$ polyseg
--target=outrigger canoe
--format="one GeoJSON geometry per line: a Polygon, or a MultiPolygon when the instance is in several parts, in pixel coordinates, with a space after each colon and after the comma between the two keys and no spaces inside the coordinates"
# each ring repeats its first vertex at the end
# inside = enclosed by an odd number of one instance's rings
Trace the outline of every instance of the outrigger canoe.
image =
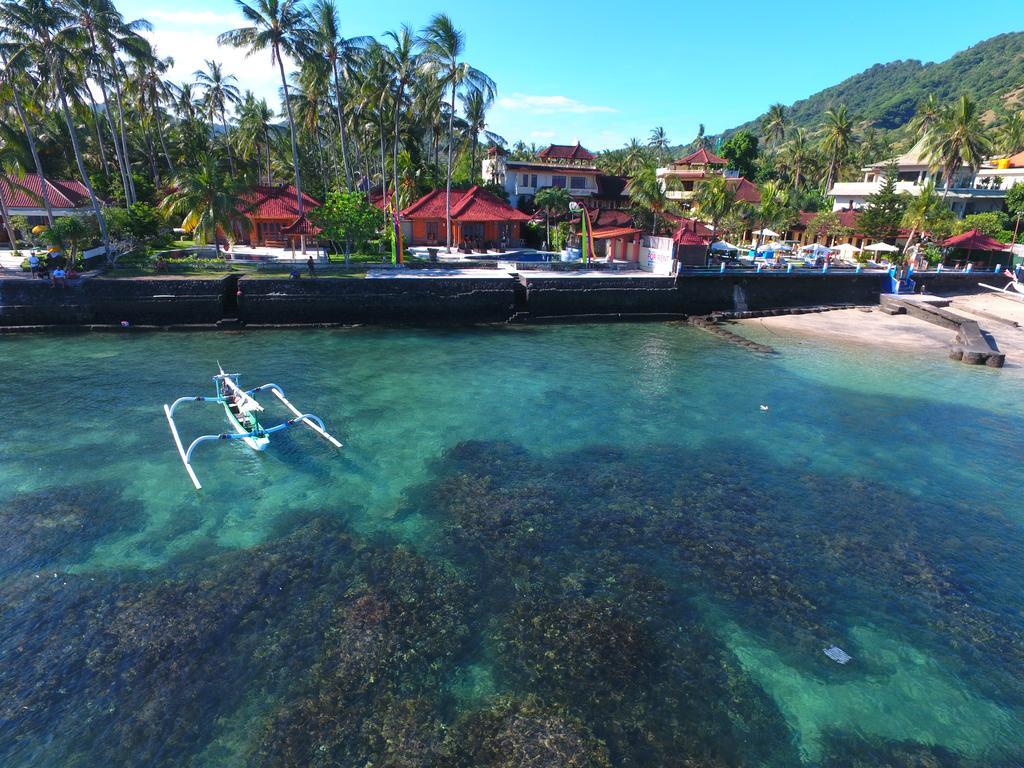
{"type": "Polygon", "coordinates": [[[216,397],[192,396],[182,397],[163,407],[175,444],[186,471],[197,490],[202,487],[191,465],[192,454],[198,445],[206,441],[240,439],[253,450],[263,451],[270,445],[270,435],[299,424],[309,428],[336,448],[341,448],[342,444],[327,432],[323,421],[314,414],[301,412],[288,401],[282,388],[272,382],[249,390],[243,390],[239,384],[240,374],[227,374],[221,368],[219,374],[213,377],[216,390],[216,397]],[[187,402],[210,402],[222,404],[233,432],[199,436],[185,449],[173,417],[178,406],[187,402]],[[263,427],[256,414],[265,410],[252,396],[263,391],[271,391],[294,417],[272,427],[263,427]]]}

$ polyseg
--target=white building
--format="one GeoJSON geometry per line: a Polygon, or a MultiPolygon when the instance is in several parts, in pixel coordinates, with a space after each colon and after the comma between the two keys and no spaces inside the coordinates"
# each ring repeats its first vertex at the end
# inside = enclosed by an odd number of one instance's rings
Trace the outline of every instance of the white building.
{"type": "MultiPolygon", "coordinates": [[[[966,167],[959,168],[955,174],[953,184],[946,195],[946,201],[959,218],[972,214],[1004,210],[1006,191],[1017,183],[1024,183],[1024,152],[1011,158],[986,162],[975,172],[966,167]]],[[[932,181],[939,192],[945,192],[941,171],[933,171],[925,158],[922,140],[907,152],[894,159],[898,170],[897,191],[917,196],[928,181],[932,181]]],[[[880,190],[887,163],[883,162],[863,168],[863,180],[858,182],[836,182],[828,192],[833,198],[833,210],[858,210],[864,207],[868,196],[880,190]]]]}
{"type": "Polygon", "coordinates": [[[482,177],[488,182],[502,184],[508,193],[510,204],[518,208],[522,199],[531,199],[540,190],[549,187],[565,188],[573,197],[584,198],[597,195],[600,189],[598,181],[600,174],[595,165],[595,156],[578,143],[574,145],[551,145],[537,154],[536,159],[527,161],[509,159],[505,151],[497,147],[491,147],[482,162],[482,177]]]}

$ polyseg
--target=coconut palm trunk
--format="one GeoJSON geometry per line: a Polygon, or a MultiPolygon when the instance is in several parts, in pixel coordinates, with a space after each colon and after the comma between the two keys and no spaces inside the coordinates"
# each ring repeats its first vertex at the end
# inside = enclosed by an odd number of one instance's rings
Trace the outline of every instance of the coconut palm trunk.
{"type": "Polygon", "coordinates": [[[51,55],[49,61],[59,98],[64,119],[69,132],[77,166],[83,184],[86,188],[100,229],[101,239],[104,246],[105,255],[109,258],[110,252],[106,223],[90,180],[84,166],[83,158],[79,144],[75,127],[70,111],[61,73],[51,55]]]}
{"type": "MultiPolygon", "coordinates": [[[[47,213],[48,224],[52,226],[54,222],[54,216],[52,206],[50,202],[46,179],[34,136],[26,117],[16,82],[12,76],[9,81],[12,88],[12,101],[23,128],[37,174],[40,181],[41,196],[47,213]]],[[[6,56],[0,51],[0,59],[4,63],[4,68],[8,70],[8,62],[6,56]]]]}
{"type": "Polygon", "coordinates": [[[288,86],[280,50],[275,44],[273,55],[277,59],[283,90],[290,131],[292,156],[298,209],[300,216],[304,214],[298,151],[298,144],[288,86]]]}
{"type": "MultiPolygon", "coordinates": [[[[2,216],[3,224],[8,236],[12,251],[17,250],[17,242],[10,215],[2,196],[0,194],[0,216],[2,216]]],[[[6,179],[8,186],[10,186],[10,181],[6,179]]]]}
{"type": "Polygon", "coordinates": [[[447,160],[446,187],[446,233],[447,247],[449,251],[452,245],[451,218],[451,188],[453,155],[454,133],[454,118],[456,103],[457,85],[453,80],[450,107],[448,137],[447,160]]]}
{"type": "Polygon", "coordinates": [[[335,88],[336,104],[336,109],[339,126],[341,145],[341,151],[344,169],[346,187],[349,192],[353,190],[351,171],[348,158],[347,139],[347,131],[342,109],[342,99],[337,61],[335,59],[332,64],[335,88]]]}
{"type": "Polygon", "coordinates": [[[118,118],[127,185],[127,190],[131,193],[127,201],[129,205],[137,202],[137,197],[134,182],[131,171],[131,167],[128,144],[125,125],[125,113],[123,105],[122,90],[120,84],[120,73],[115,62],[113,79],[118,110],[118,118]]]}
{"type": "Polygon", "coordinates": [[[96,79],[99,84],[105,107],[104,114],[114,144],[115,156],[121,178],[127,205],[131,203],[131,193],[129,183],[129,174],[127,168],[127,163],[123,153],[118,134],[112,115],[111,104],[102,74],[97,66],[96,79]]]}
{"type": "Polygon", "coordinates": [[[169,169],[172,175],[176,175],[177,171],[174,163],[169,153],[162,125],[162,121],[158,112],[155,116],[155,120],[158,134],[162,150],[169,169]]]}
{"type": "Polygon", "coordinates": [[[98,108],[90,88],[86,85],[85,89],[88,94],[93,118],[93,122],[103,170],[105,177],[109,177],[109,165],[102,137],[102,123],[99,118],[98,108]]]}

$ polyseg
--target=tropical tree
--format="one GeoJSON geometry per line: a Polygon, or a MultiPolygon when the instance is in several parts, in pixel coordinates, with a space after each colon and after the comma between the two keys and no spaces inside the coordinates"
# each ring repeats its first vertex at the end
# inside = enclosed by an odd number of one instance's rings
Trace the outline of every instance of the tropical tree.
{"type": "Polygon", "coordinates": [[[305,24],[304,11],[296,0],[257,0],[251,5],[241,0],[236,0],[244,18],[249,22],[248,26],[225,32],[218,36],[218,43],[246,49],[248,55],[269,50],[271,55],[271,63],[278,65],[290,131],[293,168],[298,210],[301,216],[304,210],[297,135],[283,57],[287,55],[300,59],[309,51],[305,40],[313,38],[305,24]]]}
{"type": "Polygon", "coordinates": [[[667,156],[670,144],[668,137],[664,128],[660,126],[653,128],[647,142],[649,148],[651,148],[660,162],[667,156]]]}
{"type": "Polygon", "coordinates": [[[234,75],[225,73],[221,64],[213,60],[205,60],[206,70],[197,70],[194,74],[197,86],[203,91],[203,102],[212,123],[219,117],[224,134],[224,138],[230,170],[232,175],[236,173],[226,115],[228,105],[236,105],[240,100],[240,94],[236,85],[237,79],[234,75]]]}
{"type": "Polygon", "coordinates": [[[926,232],[932,233],[938,228],[946,229],[955,216],[937,192],[933,181],[929,180],[924,184],[919,193],[908,200],[901,221],[901,226],[910,228],[910,233],[904,247],[904,252],[910,248],[916,235],[926,232]]]}
{"type": "Polygon", "coordinates": [[[749,131],[739,131],[721,146],[720,151],[721,155],[729,162],[729,166],[739,172],[742,177],[753,178],[759,153],[759,142],[757,137],[749,131]]]}
{"type": "Polygon", "coordinates": [[[98,223],[105,252],[109,254],[109,242],[102,212],[85,165],[77,132],[77,126],[72,117],[65,80],[66,74],[69,70],[68,63],[82,42],[73,14],[67,9],[50,0],[7,0],[0,4],[0,19],[8,36],[28,54],[30,59],[45,64],[52,79],[52,83],[57,95],[59,107],[70,137],[75,160],[81,180],[87,191],[98,223]]]}
{"type": "Polygon", "coordinates": [[[735,189],[724,176],[716,175],[707,179],[697,186],[692,199],[697,212],[702,219],[710,223],[713,231],[717,238],[720,224],[737,210],[738,206],[735,189]]]}
{"type": "Polygon", "coordinates": [[[205,243],[213,239],[218,256],[220,252],[219,233],[223,233],[229,242],[234,242],[235,224],[245,220],[239,208],[241,190],[237,182],[228,174],[219,159],[211,152],[197,158],[195,166],[184,171],[174,179],[171,192],[160,203],[159,210],[166,216],[181,216],[181,228],[196,235],[197,242],[205,243]]]}
{"type": "MultiPolygon", "coordinates": [[[[400,124],[407,89],[414,78],[420,65],[417,37],[408,25],[402,25],[399,30],[386,32],[384,36],[392,42],[391,46],[387,49],[386,60],[391,70],[394,91],[393,160],[393,183],[392,188],[397,196],[399,187],[398,155],[400,143],[400,124]]],[[[475,110],[473,117],[477,126],[477,131],[483,131],[484,114],[493,96],[493,92],[488,96],[474,89],[470,93],[475,95],[473,106],[475,110]]],[[[478,133],[474,135],[474,157],[476,149],[476,140],[478,133]]],[[[467,103],[467,114],[470,107],[467,103]]]]}
{"type": "Polygon", "coordinates": [[[998,127],[998,149],[1009,156],[1024,151],[1024,112],[1015,112],[1007,116],[998,127]]]}
{"type": "Polygon", "coordinates": [[[571,199],[570,195],[564,188],[554,187],[548,187],[538,191],[534,197],[534,201],[537,206],[545,211],[546,221],[546,242],[549,248],[551,244],[551,233],[550,224],[552,214],[563,214],[568,212],[571,199]]]}
{"type": "Polygon", "coordinates": [[[942,106],[935,94],[931,92],[923,101],[918,104],[915,114],[908,126],[919,139],[924,137],[939,122],[943,111],[942,106]]]}
{"type": "Polygon", "coordinates": [[[643,209],[650,211],[653,215],[652,234],[657,234],[658,228],[658,216],[670,208],[672,204],[662,183],[657,177],[655,169],[651,165],[641,169],[633,178],[630,185],[630,195],[633,202],[643,209]]]}
{"type": "Polygon", "coordinates": [[[770,181],[760,186],[761,200],[755,211],[755,215],[758,222],[755,251],[761,246],[764,228],[785,228],[790,224],[795,214],[790,204],[789,192],[778,181],[770,181]]]}
{"type": "Polygon", "coordinates": [[[956,172],[965,165],[973,172],[979,167],[991,149],[991,142],[982,123],[980,108],[976,102],[964,94],[952,108],[943,111],[938,121],[929,132],[925,141],[925,155],[930,162],[933,170],[941,170],[943,178],[943,199],[956,181],[956,172]]]}
{"type": "Polygon", "coordinates": [[[790,174],[793,189],[799,190],[806,170],[812,163],[816,157],[806,130],[798,126],[793,133],[790,140],[782,148],[778,156],[778,161],[787,168],[790,174]]]}
{"type": "Polygon", "coordinates": [[[788,116],[786,108],[782,103],[775,103],[769,107],[769,109],[761,121],[761,127],[762,133],[769,143],[776,146],[785,140],[788,123],[788,116]]]}
{"type": "Polygon", "coordinates": [[[829,158],[828,169],[824,184],[824,193],[828,194],[832,187],[834,182],[838,180],[838,174],[842,164],[854,142],[853,127],[845,105],[841,105],[836,109],[831,108],[826,111],[824,121],[822,125],[823,135],[821,142],[821,149],[829,158]]]}
{"type": "Polygon", "coordinates": [[[244,161],[256,159],[257,179],[262,180],[261,163],[261,155],[265,153],[266,169],[266,184],[273,185],[273,173],[271,163],[271,144],[270,133],[274,114],[264,99],[257,100],[251,91],[247,91],[238,110],[238,126],[235,135],[240,154],[244,161]]]}
{"type": "Polygon", "coordinates": [[[329,65],[334,86],[334,101],[340,136],[342,161],[347,189],[352,192],[352,175],[349,156],[346,109],[348,98],[348,84],[353,70],[358,64],[361,53],[371,43],[371,38],[365,37],[344,38],[341,32],[335,0],[318,0],[313,9],[313,27],[312,42],[319,54],[325,58],[329,65]]]}
{"type": "Polygon", "coordinates": [[[444,89],[450,89],[451,96],[449,105],[446,186],[446,244],[449,249],[452,245],[451,216],[451,191],[454,138],[454,123],[457,94],[464,89],[470,88],[482,92],[488,100],[493,99],[496,87],[493,81],[485,74],[461,60],[465,50],[465,35],[454,24],[446,14],[437,14],[420,34],[424,64],[430,74],[434,75],[444,89]]]}
{"type": "Polygon", "coordinates": [[[907,195],[898,193],[896,187],[899,171],[895,162],[890,162],[884,170],[881,185],[877,191],[867,196],[864,209],[858,221],[858,226],[863,233],[875,239],[881,239],[896,236],[908,204],[907,195]]]}
{"type": "Polygon", "coordinates": [[[1006,200],[1006,206],[1011,216],[1015,217],[1015,226],[1012,241],[1013,245],[1017,243],[1017,237],[1019,233],[1021,220],[1024,215],[1024,183],[1017,183],[1007,191],[1006,200]]]}

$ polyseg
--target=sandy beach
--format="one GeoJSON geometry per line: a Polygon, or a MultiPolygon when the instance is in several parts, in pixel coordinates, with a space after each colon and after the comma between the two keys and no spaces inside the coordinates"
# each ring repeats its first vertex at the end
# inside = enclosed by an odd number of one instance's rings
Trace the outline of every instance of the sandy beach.
{"type": "MultiPolygon", "coordinates": [[[[801,335],[842,344],[876,345],[888,347],[923,350],[934,349],[937,354],[944,354],[955,342],[954,332],[907,315],[890,316],[872,307],[847,309],[811,314],[778,316],[737,321],[738,326],[756,326],[770,334],[801,335]]],[[[993,294],[954,297],[949,309],[977,321],[982,329],[994,337],[999,347],[1007,356],[1007,365],[1016,367],[1024,363],[1024,302],[1018,302],[993,294]]]]}

